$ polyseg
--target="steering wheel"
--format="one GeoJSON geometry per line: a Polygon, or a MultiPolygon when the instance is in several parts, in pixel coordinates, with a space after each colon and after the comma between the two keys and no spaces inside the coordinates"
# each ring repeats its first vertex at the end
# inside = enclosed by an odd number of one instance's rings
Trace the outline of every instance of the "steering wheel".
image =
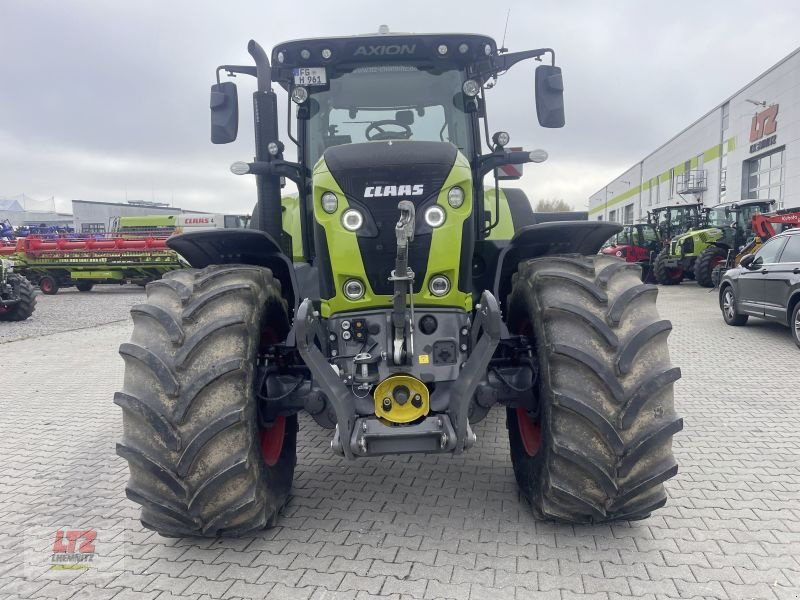
{"type": "Polygon", "coordinates": [[[409,125],[394,120],[388,119],[373,122],[368,125],[365,131],[365,136],[368,141],[394,140],[397,139],[408,139],[414,134],[409,125]],[[383,127],[392,125],[403,129],[403,131],[385,131],[383,127]],[[375,133],[371,134],[374,129],[375,133]]]}

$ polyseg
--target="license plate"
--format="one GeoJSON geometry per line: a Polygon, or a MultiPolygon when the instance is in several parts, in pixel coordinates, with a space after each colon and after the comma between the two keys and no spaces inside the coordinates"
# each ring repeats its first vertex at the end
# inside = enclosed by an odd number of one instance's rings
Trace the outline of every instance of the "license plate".
{"type": "Polygon", "coordinates": [[[293,69],[294,81],[295,85],[309,86],[316,85],[326,85],[327,83],[326,69],[323,67],[310,67],[308,68],[297,68],[293,69]]]}

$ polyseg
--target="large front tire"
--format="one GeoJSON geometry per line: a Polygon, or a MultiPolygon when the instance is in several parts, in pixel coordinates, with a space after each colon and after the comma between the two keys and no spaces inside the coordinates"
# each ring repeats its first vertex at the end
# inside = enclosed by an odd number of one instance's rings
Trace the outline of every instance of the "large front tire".
{"type": "Polygon", "coordinates": [[[115,403],[123,408],[123,438],[116,451],[129,462],[130,476],[126,491],[129,498],[141,505],[142,525],[168,536],[206,536],[235,535],[267,526],[286,502],[294,473],[297,416],[276,419],[272,432],[259,429],[254,392],[257,353],[262,339],[279,340],[285,336],[288,324],[285,302],[281,298],[280,287],[267,268],[239,265],[173,271],[147,287],[147,303],[132,308],[134,324],[131,342],[119,347],[126,364],[123,390],[115,395],[115,403]],[[271,443],[271,457],[261,453],[266,437],[271,443]]]}
{"type": "Polygon", "coordinates": [[[680,284],[683,279],[684,275],[683,269],[677,268],[671,268],[666,265],[666,261],[669,257],[666,247],[656,257],[653,269],[656,280],[660,285],[675,285],[680,284]]]}
{"type": "Polygon", "coordinates": [[[0,305],[0,321],[22,321],[28,319],[33,313],[35,309],[36,300],[32,284],[23,276],[16,274],[12,274],[8,276],[8,281],[14,290],[14,296],[20,301],[5,308],[0,305]]]}
{"type": "Polygon", "coordinates": [[[715,246],[709,246],[700,253],[697,259],[694,272],[696,281],[701,287],[714,288],[714,283],[713,274],[715,269],[724,265],[728,253],[725,249],[715,246]]]}
{"type": "Polygon", "coordinates": [[[528,407],[507,409],[512,465],[521,491],[538,517],[573,523],[589,523],[644,518],[667,501],[663,482],[676,474],[678,467],[672,453],[672,435],[682,429],[682,421],[674,412],[673,384],[680,376],[680,369],[671,366],[667,344],[670,322],[659,318],[655,303],[658,288],[641,283],[638,267],[609,257],[564,256],[536,259],[522,263],[509,303],[509,329],[530,337],[537,350],[539,373],[535,396],[528,407]]]}

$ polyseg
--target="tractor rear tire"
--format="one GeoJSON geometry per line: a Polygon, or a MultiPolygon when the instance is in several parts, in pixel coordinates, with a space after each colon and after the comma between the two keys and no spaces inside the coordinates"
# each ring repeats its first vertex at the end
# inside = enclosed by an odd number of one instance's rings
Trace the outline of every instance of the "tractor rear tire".
{"type": "Polygon", "coordinates": [[[54,278],[50,276],[46,275],[46,276],[41,277],[38,283],[41,292],[46,295],[56,295],[60,287],[58,281],[54,278]]]}
{"type": "Polygon", "coordinates": [[[76,282],[76,287],[79,292],[88,292],[92,290],[94,284],[90,282],[78,282],[77,284],[76,282]]]}
{"type": "Polygon", "coordinates": [[[727,257],[727,250],[716,246],[709,246],[700,253],[695,264],[694,270],[696,282],[703,287],[710,288],[714,288],[714,280],[713,275],[715,268],[724,263],[727,257]]]}
{"type": "Polygon", "coordinates": [[[124,385],[113,401],[123,408],[123,436],[116,452],[129,462],[130,477],[126,490],[128,498],[141,505],[141,524],[169,537],[237,535],[271,525],[288,498],[296,460],[297,416],[277,417],[272,428],[260,429],[255,398],[256,360],[260,344],[269,339],[271,344],[285,338],[288,328],[287,307],[279,283],[266,268],[243,265],[224,265],[174,271],[147,286],[147,303],[131,308],[134,325],[131,342],[122,344],[119,351],[125,362],[124,385]]]}
{"type": "Polygon", "coordinates": [[[663,249],[656,257],[654,265],[654,274],[657,282],[662,285],[676,285],[681,283],[684,274],[682,269],[673,269],[669,268],[665,265],[665,261],[668,257],[667,250],[663,249]]]}
{"type": "Polygon", "coordinates": [[[8,276],[8,283],[15,289],[15,296],[19,298],[19,302],[9,306],[3,310],[0,310],[0,321],[22,321],[27,319],[32,315],[35,310],[36,300],[32,284],[23,276],[16,274],[12,274],[8,276]]]}
{"type": "Polygon", "coordinates": [[[575,255],[546,257],[521,263],[518,277],[509,301],[509,330],[530,337],[538,358],[538,381],[529,406],[506,409],[512,464],[522,495],[530,502],[536,517],[577,524],[641,519],[665,504],[667,496],[662,483],[676,474],[678,467],[672,453],[672,435],[682,429],[682,420],[674,412],[673,384],[680,376],[680,369],[671,366],[667,343],[671,322],[660,319],[656,307],[657,286],[642,284],[638,266],[609,257],[585,257],[575,255]]]}

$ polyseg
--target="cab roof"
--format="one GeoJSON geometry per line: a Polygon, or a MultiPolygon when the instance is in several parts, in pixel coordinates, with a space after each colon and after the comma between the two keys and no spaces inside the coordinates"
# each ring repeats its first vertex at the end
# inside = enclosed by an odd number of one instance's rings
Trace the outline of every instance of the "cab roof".
{"type": "Polygon", "coordinates": [[[479,34],[463,34],[455,33],[433,34],[387,33],[293,40],[277,44],[271,52],[272,76],[273,81],[284,83],[292,81],[293,69],[305,67],[324,67],[341,64],[347,65],[401,63],[405,65],[440,63],[454,65],[461,68],[482,63],[490,63],[497,54],[497,44],[491,37],[479,34]]]}

